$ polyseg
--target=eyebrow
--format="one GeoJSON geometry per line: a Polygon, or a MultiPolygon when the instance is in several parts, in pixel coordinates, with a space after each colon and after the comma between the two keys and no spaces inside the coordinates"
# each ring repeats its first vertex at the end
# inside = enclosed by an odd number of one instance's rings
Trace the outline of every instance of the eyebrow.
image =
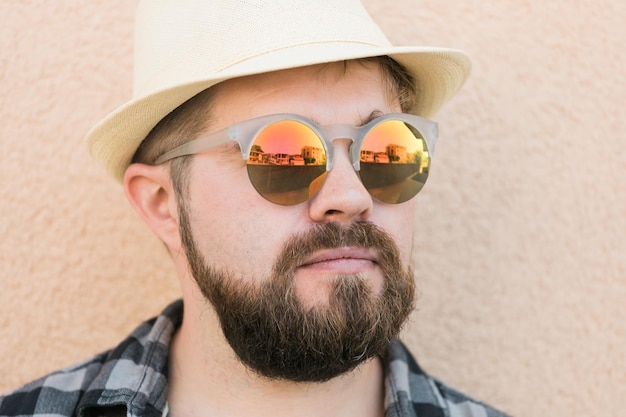
{"type": "Polygon", "coordinates": [[[237,154],[241,155],[241,149],[237,141],[231,140],[230,140],[223,145],[227,145],[220,151],[220,154],[224,155],[228,155],[237,154]]]}
{"type": "MultiPolygon", "coordinates": [[[[361,117],[358,122],[357,127],[360,127],[365,125],[375,119],[385,114],[385,113],[380,110],[377,109],[373,111],[366,117],[364,118],[361,117]]],[[[313,118],[309,118],[312,122],[318,125],[324,125],[317,120],[318,119],[313,118]]]]}
{"type": "Polygon", "coordinates": [[[360,122],[359,127],[365,125],[375,119],[383,115],[384,114],[382,111],[378,110],[373,110],[366,118],[362,118],[360,122]]]}

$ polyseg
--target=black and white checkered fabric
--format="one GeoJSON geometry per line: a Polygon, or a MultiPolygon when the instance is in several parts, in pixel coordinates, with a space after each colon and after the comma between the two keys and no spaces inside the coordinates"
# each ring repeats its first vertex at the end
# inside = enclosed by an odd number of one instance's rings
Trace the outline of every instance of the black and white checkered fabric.
{"type": "MultiPolygon", "coordinates": [[[[76,416],[80,417],[103,416],[129,416],[162,417],[166,409],[167,393],[167,362],[169,346],[173,333],[182,321],[183,303],[179,300],[166,308],[161,315],[140,325],[130,336],[114,349],[98,355],[86,361],[51,374],[0,397],[0,417],[32,416],[43,417],[76,416]]],[[[386,361],[385,391],[385,417],[499,417],[505,415],[448,387],[424,373],[400,341],[391,344],[386,361]]]]}

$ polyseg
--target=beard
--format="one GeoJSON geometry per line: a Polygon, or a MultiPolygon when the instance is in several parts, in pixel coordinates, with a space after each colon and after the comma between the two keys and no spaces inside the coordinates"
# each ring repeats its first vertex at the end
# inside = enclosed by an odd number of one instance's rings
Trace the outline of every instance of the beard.
{"type": "Polygon", "coordinates": [[[415,285],[410,268],[403,268],[397,247],[391,237],[371,223],[361,222],[345,227],[335,223],[318,224],[305,233],[292,236],[284,245],[276,261],[270,276],[236,279],[233,274],[208,265],[198,249],[191,227],[188,210],[183,204],[179,213],[181,237],[192,274],[205,298],[211,303],[218,317],[223,334],[241,363],[258,375],[267,379],[300,382],[323,382],[348,372],[364,362],[376,356],[383,357],[391,341],[396,338],[414,307],[415,285]],[[383,274],[384,284],[380,294],[376,294],[366,278],[357,274],[333,276],[327,302],[306,307],[293,288],[296,269],[315,251],[346,246],[371,248],[376,252],[378,265],[383,274]]]}

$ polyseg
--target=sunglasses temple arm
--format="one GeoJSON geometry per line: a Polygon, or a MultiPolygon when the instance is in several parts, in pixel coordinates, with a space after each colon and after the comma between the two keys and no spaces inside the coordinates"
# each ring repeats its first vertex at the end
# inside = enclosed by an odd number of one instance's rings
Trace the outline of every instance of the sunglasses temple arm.
{"type": "Polygon", "coordinates": [[[155,165],[161,164],[167,161],[181,156],[197,154],[220,144],[226,141],[223,139],[228,139],[228,136],[224,134],[224,131],[217,131],[186,143],[167,152],[160,157],[155,161],[155,165]]]}

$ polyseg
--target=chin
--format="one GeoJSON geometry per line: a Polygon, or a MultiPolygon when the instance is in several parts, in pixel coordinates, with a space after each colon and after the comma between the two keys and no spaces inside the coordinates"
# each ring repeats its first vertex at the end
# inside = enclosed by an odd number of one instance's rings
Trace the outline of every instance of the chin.
{"type": "Polygon", "coordinates": [[[380,273],[344,273],[342,274],[336,274],[328,276],[312,278],[308,276],[296,276],[294,280],[294,289],[298,299],[306,309],[317,307],[325,307],[329,306],[333,291],[337,288],[340,281],[353,280],[359,280],[368,283],[373,296],[376,297],[382,294],[384,286],[384,279],[380,273]]]}

